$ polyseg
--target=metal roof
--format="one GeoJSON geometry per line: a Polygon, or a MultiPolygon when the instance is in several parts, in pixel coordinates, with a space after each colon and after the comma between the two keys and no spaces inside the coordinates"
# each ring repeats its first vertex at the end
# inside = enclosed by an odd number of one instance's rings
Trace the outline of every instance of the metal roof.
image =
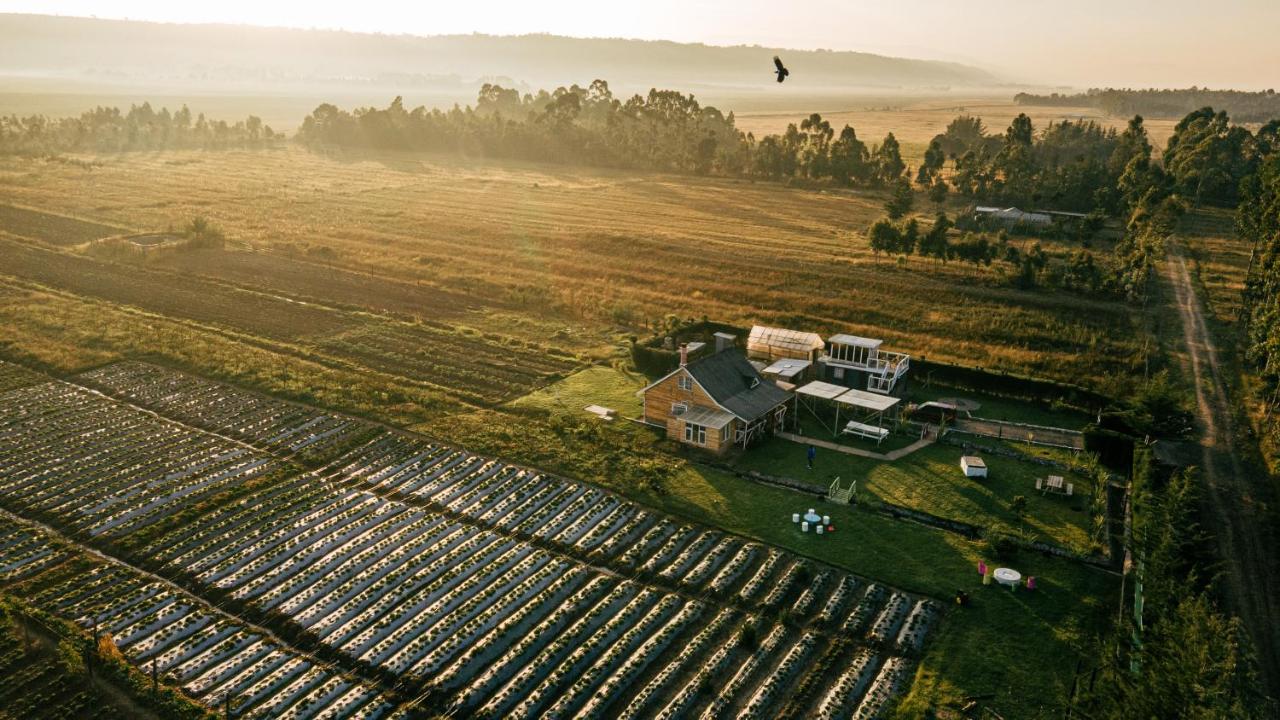
{"type": "Polygon", "coordinates": [[[821,381],[813,381],[797,389],[796,393],[825,400],[833,400],[847,392],[850,388],[821,381]]]}
{"type": "Polygon", "coordinates": [[[835,401],[843,404],[850,405],[878,412],[882,412],[891,408],[900,402],[900,398],[883,395],[856,389],[851,389],[837,397],[835,401]]]}
{"type": "Polygon", "coordinates": [[[827,342],[840,345],[877,348],[884,342],[881,340],[846,334],[838,334],[830,337],[827,342]]]}
{"type": "Polygon", "coordinates": [[[762,372],[768,375],[775,375],[785,378],[792,378],[802,373],[813,364],[810,361],[794,359],[781,359],[764,369],[762,372]]]}
{"type": "Polygon", "coordinates": [[[820,349],[824,346],[822,339],[818,334],[810,332],[804,332],[781,328],[776,328],[756,325],[751,329],[748,340],[749,346],[758,345],[787,349],[802,352],[820,349]]]}
{"type": "Polygon", "coordinates": [[[712,429],[722,429],[735,419],[733,415],[714,409],[698,406],[694,406],[679,416],[686,423],[703,426],[712,429]]]}

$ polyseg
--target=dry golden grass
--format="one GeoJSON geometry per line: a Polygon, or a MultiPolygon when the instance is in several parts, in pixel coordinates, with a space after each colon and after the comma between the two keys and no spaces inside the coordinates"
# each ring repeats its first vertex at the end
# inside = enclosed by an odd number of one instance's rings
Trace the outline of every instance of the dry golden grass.
{"type": "MultiPolygon", "coordinates": [[[[312,301],[330,307],[409,315],[591,358],[616,352],[621,334],[640,333],[670,314],[742,323],[765,322],[883,337],[889,346],[915,354],[1096,385],[1133,361],[1139,343],[1133,311],[1121,303],[1047,291],[1022,292],[997,281],[996,272],[914,259],[902,265],[872,256],[863,232],[882,211],[878,194],[787,188],[775,184],[399,155],[381,158],[332,159],[293,148],[272,152],[168,153],[110,157],[94,169],[13,159],[0,164],[0,186],[16,203],[137,229],[159,229],[202,213],[223,226],[237,248],[222,254],[150,259],[156,268],[217,278],[235,292],[312,301]]],[[[367,316],[345,314],[330,332],[320,328],[305,335],[322,347],[367,316]]],[[[180,302],[156,298],[154,309],[184,307],[180,302]]],[[[210,313],[192,308],[189,314],[208,322],[210,313]]],[[[254,328],[277,320],[245,318],[254,328]]]]}
{"type": "Polygon", "coordinates": [[[1242,293],[1248,269],[1251,247],[1236,236],[1234,229],[1234,210],[1206,207],[1197,209],[1183,218],[1179,227],[1179,235],[1189,247],[1198,277],[1204,291],[1206,304],[1213,317],[1220,323],[1231,324],[1237,320],[1242,302],[1242,293]]]}

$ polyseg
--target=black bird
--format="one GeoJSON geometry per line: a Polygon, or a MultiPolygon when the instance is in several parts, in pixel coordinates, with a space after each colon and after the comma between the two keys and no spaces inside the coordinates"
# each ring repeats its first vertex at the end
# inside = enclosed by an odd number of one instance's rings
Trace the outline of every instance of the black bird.
{"type": "Polygon", "coordinates": [[[776,67],[777,82],[782,83],[789,76],[789,72],[787,68],[786,69],[778,56],[774,56],[773,61],[776,67]]]}

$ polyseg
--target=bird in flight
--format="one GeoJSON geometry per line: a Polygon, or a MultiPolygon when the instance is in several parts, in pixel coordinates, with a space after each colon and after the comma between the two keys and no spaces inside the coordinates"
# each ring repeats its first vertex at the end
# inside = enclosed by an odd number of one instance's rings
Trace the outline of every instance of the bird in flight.
{"type": "Polygon", "coordinates": [[[776,67],[777,82],[782,83],[789,75],[789,71],[783,64],[778,56],[774,56],[773,61],[776,67]]]}

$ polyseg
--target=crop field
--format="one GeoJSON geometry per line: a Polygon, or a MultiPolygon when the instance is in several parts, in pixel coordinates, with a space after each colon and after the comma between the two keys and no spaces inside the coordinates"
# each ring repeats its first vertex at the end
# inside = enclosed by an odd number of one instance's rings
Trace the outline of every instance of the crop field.
{"type": "Polygon", "coordinates": [[[0,583],[18,583],[29,600],[54,615],[70,619],[108,640],[128,660],[209,707],[232,708],[237,717],[305,718],[319,716],[357,720],[404,717],[377,689],[281,644],[260,628],[242,625],[189,593],[127,565],[66,549],[67,543],[57,535],[6,517],[0,517],[0,583]]]}
{"type": "Polygon", "coordinates": [[[229,696],[251,713],[335,717],[378,717],[393,710],[377,693],[391,683],[412,688],[421,705],[477,717],[875,717],[909,686],[927,638],[942,618],[939,604],[754,541],[677,521],[599,489],[421,439],[136,362],[93,370],[68,382],[45,382],[0,395],[0,434],[11,449],[0,471],[0,503],[109,554],[120,547],[181,584],[179,588],[108,558],[88,573],[58,574],[71,543],[52,543],[20,527],[0,526],[0,570],[42,582],[40,603],[71,619],[106,629],[128,658],[147,670],[150,662],[193,697],[214,705],[229,696]],[[271,619],[289,634],[325,649],[354,679],[349,679],[208,608],[201,596],[271,619]],[[303,472],[289,460],[310,448],[316,469],[303,472]],[[204,431],[180,422],[198,419],[204,431]]]}
{"type": "Polygon", "coordinates": [[[56,245],[74,245],[126,232],[119,227],[68,217],[60,216],[41,211],[4,204],[0,204],[0,228],[15,235],[38,239],[56,245]]]}
{"type": "MultiPolygon", "coordinates": [[[[8,243],[0,255],[0,274],[245,335],[247,339],[297,343],[346,363],[372,365],[416,382],[465,383],[457,392],[482,404],[499,398],[448,374],[447,368],[503,357],[512,364],[532,366],[528,345],[538,353],[596,359],[615,354],[626,334],[643,334],[670,315],[744,323],[766,322],[882,338],[896,349],[928,357],[1094,385],[1137,362],[1143,342],[1136,312],[1122,303],[1049,290],[1024,291],[1011,287],[995,273],[915,258],[900,265],[871,255],[864,231],[882,212],[883,197],[875,193],[788,188],[772,183],[465,161],[435,156],[327,157],[292,148],[272,152],[172,153],[115,156],[90,171],[71,165],[42,166],[33,174],[30,161],[10,159],[0,162],[0,185],[18,201],[56,213],[143,230],[161,229],[203,213],[223,227],[231,241],[229,249],[163,254],[120,265],[8,243]],[[472,331],[493,346],[464,352],[465,359],[437,352],[430,367],[405,361],[443,341],[440,334],[472,331]],[[77,191],[90,181],[95,192],[77,191]]],[[[1050,254],[1074,250],[1069,242],[1048,242],[1050,254]]]]}

